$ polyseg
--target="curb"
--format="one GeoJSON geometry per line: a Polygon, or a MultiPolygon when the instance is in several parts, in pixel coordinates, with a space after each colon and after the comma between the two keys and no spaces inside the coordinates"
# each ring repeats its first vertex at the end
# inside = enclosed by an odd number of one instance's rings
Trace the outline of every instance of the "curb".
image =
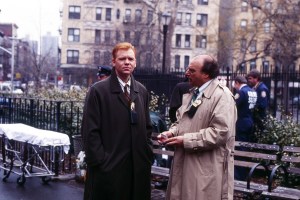
{"type": "Polygon", "coordinates": [[[66,174],[64,175],[52,176],[51,179],[53,181],[64,181],[73,180],[74,179],[75,181],[75,174],[66,174]]]}

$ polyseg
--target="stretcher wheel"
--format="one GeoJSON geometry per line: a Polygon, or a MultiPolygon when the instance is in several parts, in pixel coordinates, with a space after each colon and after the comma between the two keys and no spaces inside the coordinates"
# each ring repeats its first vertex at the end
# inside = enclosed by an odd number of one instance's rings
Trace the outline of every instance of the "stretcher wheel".
{"type": "Polygon", "coordinates": [[[17,184],[20,185],[25,185],[23,184],[27,181],[26,180],[25,176],[21,176],[17,178],[17,184]]]}
{"type": "Polygon", "coordinates": [[[43,177],[42,178],[42,182],[44,183],[48,183],[51,179],[51,177],[47,176],[43,177]]]}

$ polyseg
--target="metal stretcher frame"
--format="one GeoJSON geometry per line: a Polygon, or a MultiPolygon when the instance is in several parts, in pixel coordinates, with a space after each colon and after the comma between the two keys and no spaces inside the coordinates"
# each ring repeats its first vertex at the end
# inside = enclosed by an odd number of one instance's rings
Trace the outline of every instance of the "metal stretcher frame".
{"type": "Polygon", "coordinates": [[[50,158],[50,162],[56,166],[60,162],[64,160],[64,153],[68,152],[70,142],[68,136],[64,134],[56,132],[38,129],[22,124],[0,124],[0,135],[2,142],[2,161],[0,164],[0,169],[3,169],[4,176],[3,181],[6,181],[9,177],[11,173],[18,174],[17,183],[22,186],[26,181],[26,178],[35,177],[41,177],[43,182],[46,183],[51,180],[51,176],[56,175],[49,168],[44,161],[41,155],[42,153],[47,152],[50,158]],[[38,167],[33,163],[39,163],[38,167]],[[33,132],[39,133],[37,135],[33,132]],[[53,135],[48,135],[52,133],[53,135]]]}

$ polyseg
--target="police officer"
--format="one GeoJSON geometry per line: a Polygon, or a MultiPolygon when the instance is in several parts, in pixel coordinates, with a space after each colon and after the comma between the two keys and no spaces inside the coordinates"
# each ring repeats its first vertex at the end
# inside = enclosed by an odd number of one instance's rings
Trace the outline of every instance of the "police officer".
{"type": "MultiPolygon", "coordinates": [[[[236,140],[239,141],[248,142],[252,142],[256,141],[254,133],[254,131],[253,110],[256,104],[257,98],[257,94],[255,90],[251,88],[246,84],[247,82],[246,78],[242,76],[236,76],[233,85],[236,90],[235,98],[237,109],[238,116],[236,124],[236,140]]],[[[235,180],[238,180],[245,181],[248,173],[247,168],[235,166],[234,169],[234,174],[235,180]]],[[[239,148],[239,150],[243,150],[243,148],[239,148]]]]}
{"type": "Polygon", "coordinates": [[[247,76],[248,84],[251,87],[256,90],[258,99],[257,98],[257,102],[256,107],[258,111],[260,117],[263,118],[266,116],[267,112],[267,107],[268,109],[270,95],[268,87],[261,81],[261,77],[260,72],[256,69],[254,69],[250,71],[247,76]]]}
{"type": "Polygon", "coordinates": [[[110,66],[98,66],[98,72],[97,74],[98,80],[102,80],[106,78],[111,75],[112,67],[110,66]]]}
{"type": "Polygon", "coordinates": [[[253,119],[253,113],[252,113],[257,101],[257,94],[255,90],[251,88],[246,84],[247,82],[246,78],[242,76],[237,76],[234,80],[234,88],[235,88],[237,92],[235,95],[236,105],[237,105],[238,117],[236,124],[236,140],[241,141],[249,142],[254,141],[254,137],[253,128],[254,124],[253,119]]]}
{"type": "Polygon", "coordinates": [[[267,114],[267,110],[269,105],[270,93],[268,87],[261,81],[261,77],[260,73],[257,69],[253,69],[248,73],[247,77],[248,85],[252,88],[257,92],[257,102],[254,111],[254,121],[256,128],[256,132],[258,132],[262,133],[262,132],[264,128],[263,121],[267,114]]]}

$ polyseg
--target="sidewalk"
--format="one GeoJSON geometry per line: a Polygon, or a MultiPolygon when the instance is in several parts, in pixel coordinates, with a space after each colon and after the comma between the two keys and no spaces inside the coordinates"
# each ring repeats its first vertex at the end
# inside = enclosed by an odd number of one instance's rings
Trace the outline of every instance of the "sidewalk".
{"type": "MultiPolygon", "coordinates": [[[[66,200],[70,199],[75,200],[83,200],[84,187],[84,183],[79,183],[75,181],[74,174],[68,175],[61,175],[57,177],[52,177],[52,181],[47,184],[43,184],[41,178],[37,177],[26,178],[26,182],[23,186],[19,186],[15,180],[19,177],[15,174],[11,174],[9,178],[4,182],[2,181],[3,175],[3,170],[0,170],[0,200],[54,200],[66,200]]],[[[165,192],[162,190],[152,189],[151,200],[165,200],[165,192]]]]}

